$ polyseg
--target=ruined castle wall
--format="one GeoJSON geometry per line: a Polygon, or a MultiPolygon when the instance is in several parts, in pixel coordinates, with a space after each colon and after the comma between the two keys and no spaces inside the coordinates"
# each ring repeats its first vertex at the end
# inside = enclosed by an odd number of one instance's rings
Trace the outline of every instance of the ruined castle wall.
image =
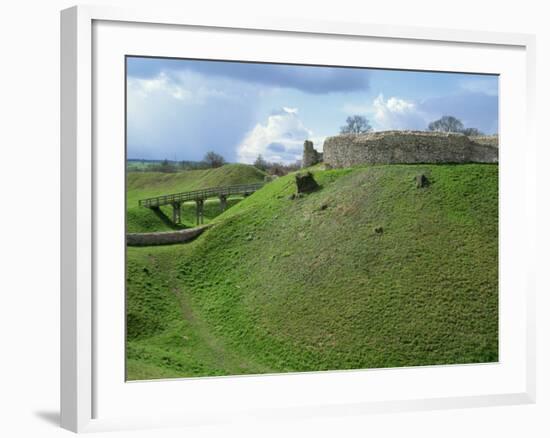
{"type": "Polygon", "coordinates": [[[498,147],[499,145],[499,139],[498,135],[491,135],[489,136],[475,136],[469,137],[470,139],[476,143],[490,146],[494,147],[498,147]]]}
{"type": "Polygon", "coordinates": [[[312,142],[307,139],[304,143],[302,163],[302,167],[309,167],[315,165],[323,160],[323,155],[315,149],[312,142]]]}
{"type": "Polygon", "coordinates": [[[416,131],[384,131],[358,135],[350,134],[334,136],[326,139],[323,148],[325,164],[335,167],[349,167],[360,164],[402,164],[425,163],[498,163],[498,148],[473,141],[463,134],[416,131]]]}
{"type": "Polygon", "coordinates": [[[163,232],[137,233],[128,233],[126,236],[126,241],[128,246],[139,246],[162,245],[186,242],[195,238],[208,228],[207,226],[193,228],[175,231],[163,232]]]}

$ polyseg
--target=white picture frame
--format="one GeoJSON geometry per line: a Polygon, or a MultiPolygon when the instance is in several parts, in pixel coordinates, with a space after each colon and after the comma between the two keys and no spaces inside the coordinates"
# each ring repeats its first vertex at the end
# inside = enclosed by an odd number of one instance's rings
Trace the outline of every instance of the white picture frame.
{"type": "MultiPolygon", "coordinates": [[[[306,20],[246,19],[230,22],[215,16],[194,16],[186,11],[134,10],[79,5],[61,12],[61,381],[61,427],[77,432],[211,423],[230,418],[292,418],[315,415],[333,415],[530,403],[535,401],[534,279],[535,203],[534,76],[535,38],[531,35],[378,25],[359,23],[310,22],[306,20]],[[415,47],[427,56],[408,68],[487,72],[503,75],[500,123],[505,127],[501,135],[501,239],[507,239],[501,253],[501,262],[500,283],[511,290],[502,296],[500,333],[504,359],[493,366],[416,367],[399,370],[375,370],[178,380],[170,382],[125,383],[119,360],[123,358],[124,314],[119,307],[120,299],[107,309],[110,297],[120,294],[120,277],[109,286],[121,263],[106,259],[105,253],[119,254],[125,238],[119,220],[107,229],[101,213],[111,205],[117,211],[122,187],[111,196],[108,189],[120,183],[120,172],[115,169],[125,145],[117,141],[111,151],[96,152],[105,139],[120,139],[122,114],[120,97],[124,81],[118,66],[108,67],[109,59],[120,59],[121,54],[173,53],[162,36],[185,29],[207,37],[231,31],[235,39],[250,41],[262,38],[264,43],[283,47],[289,39],[302,40],[314,57],[333,56],[335,48],[320,45],[323,38],[336,44],[378,44],[415,47]],[[169,410],[164,403],[140,404],[140,400],[174,399],[185,385],[187,391],[198,391],[211,397],[191,404],[182,401],[169,410]],[[479,51],[467,64],[456,56],[452,64],[444,59],[449,46],[465,55],[479,51]],[[108,343],[105,331],[115,333],[116,342],[108,343]],[[513,228],[523,223],[521,236],[513,236],[513,228]],[[350,387],[368,389],[370,395],[350,391],[350,387]],[[292,401],[285,390],[299,388],[292,401]],[[521,138],[521,149],[506,146],[521,138]],[[454,389],[441,384],[457,378],[454,389]],[[403,390],[412,379],[419,386],[403,390]],[[148,28],[147,44],[139,37],[148,28]],[[107,107],[106,94],[117,103],[107,107]],[[479,391],[472,390],[474,382],[479,382],[479,391]],[[513,128],[505,123],[516,118],[513,128]],[[110,362],[117,371],[107,371],[110,362]],[[109,287],[111,293],[98,298],[109,287]],[[103,123],[107,116],[113,126],[103,123]],[[120,408],[131,403],[131,409],[120,408]],[[438,59],[427,55],[437,53],[438,59]]],[[[380,57],[384,67],[403,68],[401,61],[380,57]]],[[[225,59],[238,59],[248,55],[227,49],[225,59]]],[[[195,53],[214,49],[207,42],[196,44],[195,53]]],[[[287,53],[289,63],[301,53],[287,53]]]]}

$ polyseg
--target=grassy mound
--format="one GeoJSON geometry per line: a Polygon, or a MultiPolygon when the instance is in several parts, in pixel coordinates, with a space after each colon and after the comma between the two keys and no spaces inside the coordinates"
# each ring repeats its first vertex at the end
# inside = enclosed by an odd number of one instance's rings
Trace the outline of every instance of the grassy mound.
{"type": "MultiPolygon", "coordinates": [[[[218,168],[201,170],[191,170],[174,173],[144,172],[128,172],[127,177],[127,232],[167,231],[178,228],[184,228],[195,225],[194,203],[185,203],[182,212],[182,226],[174,226],[171,222],[171,208],[166,206],[161,208],[163,215],[157,215],[153,211],[138,206],[138,201],[145,198],[212,187],[235,185],[262,182],[265,176],[263,172],[252,166],[240,164],[228,164],[218,168]]],[[[207,223],[220,213],[219,201],[214,199],[206,201],[204,210],[205,223],[207,223]]],[[[228,204],[230,206],[236,203],[239,199],[229,199],[228,204]]]]}
{"type": "Polygon", "coordinates": [[[127,319],[128,329],[128,379],[446,364],[498,361],[498,165],[406,165],[377,166],[314,172],[322,189],[291,201],[294,190],[293,175],[276,180],[213,220],[216,225],[190,244],[165,247],[128,249],[127,319]],[[414,181],[417,174],[426,173],[432,185],[418,189],[414,181]]]}

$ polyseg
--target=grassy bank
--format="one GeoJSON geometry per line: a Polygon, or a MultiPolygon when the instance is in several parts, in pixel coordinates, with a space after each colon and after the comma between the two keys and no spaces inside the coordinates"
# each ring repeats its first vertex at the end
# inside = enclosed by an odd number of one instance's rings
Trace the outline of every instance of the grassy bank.
{"type": "Polygon", "coordinates": [[[292,174],[275,181],[212,220],[216,225],[190,244],[151,248],[128,248],[128,375],[129,379],[424,365],[497,361],[498,355],[498,165],[390,165],[314,172],[322,188],[299,199],[288,199],[294,189],[292,174]],[[413,178],[422,171],[431,181],[429,188],[417,189],[413,178]]]}

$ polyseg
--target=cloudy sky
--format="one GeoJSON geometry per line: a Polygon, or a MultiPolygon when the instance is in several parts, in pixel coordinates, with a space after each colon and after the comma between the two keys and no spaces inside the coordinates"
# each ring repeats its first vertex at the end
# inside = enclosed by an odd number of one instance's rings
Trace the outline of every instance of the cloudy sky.
{"type": "Polygon", "coordinates": [[[375,130],[402,129],[426,129],[428,123],[445,115],[452,115],[460,119],[466,127],[473,127],[490,134],[498,132],[498,77],[485,75],[421,72],[234,62],[183,60],[129,57],[127,61],[127,142],[128,158],[184,160],[200,160],[207,151],[213,150],[221,154],[230,162],[252,163],[260,153],[267,161],[292,162],[301,159],[303,140],[310,139],[320,151],[324,138],[338,133],[347,116],[358,114],[365,116],[375,130]]]}

